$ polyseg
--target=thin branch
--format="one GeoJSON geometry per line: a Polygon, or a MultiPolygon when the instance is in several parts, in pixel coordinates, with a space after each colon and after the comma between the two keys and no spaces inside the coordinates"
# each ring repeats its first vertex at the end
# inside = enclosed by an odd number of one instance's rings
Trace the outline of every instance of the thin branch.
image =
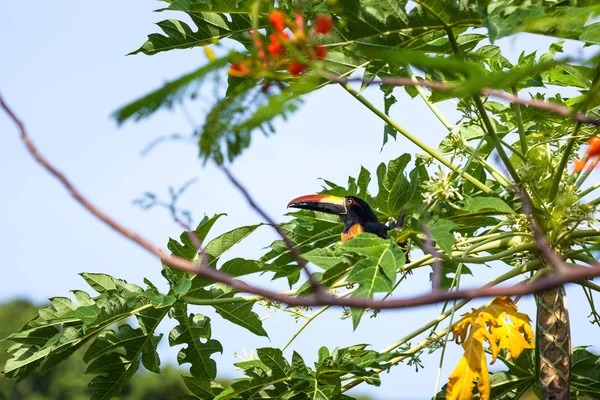
{"type": "MultiPolygon", "coordinates": [[[[600,126],[600,119],[588,116],[580,112],[575,112],[567,107],[560,104],[536,99],[527,99],[521,98],[516,94],[507,93],[500,90],[489,88],[481,88],[480,93],[484,95],[500,98],[513,104],[524,105],[548,111],[567,118],[570,118],[581,123],[597,126],[600,126]]],[[[409,78],[384,77],[379,79],[352,78],[340,77],[333,75],[326,75],[325,78],[332,82],[344,84],[351,82],[359,82],[363,84],[374,85],[378,85],[382,84],[396,86],[421,86],[436,90],[447,92],[453,92],[460,88],[460,86],[454,86],[438,81],[430,81],[417,78],[414,81],[409,78]]]]}
{"type": "Polygon", "coordinates": [[[554,250],[550,244],[546,236],[540,228],[533,213],[533,208],[531,200],[528,194],[523,189],[521,192],[521,199],[523,212],[527,217],[532,228],[536,244],[537,247],[547,261],[560,273],[567,273],[570,268],[560,257],[554,250]]]}
{"type": "Polygon", "coordinates": [[[240,183],[224,165],[219,165],[220,169],[224,172],[233,185],[240,191],[248,203],[257,213],[273,227],[282,238],[285,244],[298,264],[304,271],[316,296],[318,297],[325,294],[327,291],[326,287],[318,281],[314,275],[309,270],[306,260],[302,258],[294,243],[291,241],[283,229],[273,220],[265,212],[253,199],[246,188],[240,183]]]}
{"type": "Polygon", "coordinates": [[[600,276],[600,264],[590,267],[576,266],[564,271],[560,271],[552,276],[542,278],[529,285],[521,284],[505,287],[483,287],[475,289],[468,289],[451,292],[433,292],[408,298],[387,300],[383,301],[364,298],[338,298],[328,293],[308,296],[291,296],[250,285],[227,274],[209,267],[205,263],[197,264],[176,256],[167,254],[144,238],[118,223],[94,205],[79,192],[68,179],[39,152],[29,137],[23,124],[0,95],[0,106],[15,123],[25,146],[38,163],[59,181],[70,194],[85,208],[92,214],[121,235],[136,243],[158,257],[163,263],[182,271],[199,275],[216,282],[223,283],[243,293],[249,293],[257,295],[292,306],[323,306],[327,305],[379,309],[392,309],[412,307],[426,305],[448,300],[535,294],[568,283],[600,276]]]}
{"type": "Polygon", "coordinates": [[[432,267],[433,270],[432,275],[432,291],[438,291],[441,286],[442,272],[441,255],[434,246],[429,227],[424,223],[421,228],[425,236],[425,240],[424,247],[427,253],[434,257],[434,261],[432,267]]]}

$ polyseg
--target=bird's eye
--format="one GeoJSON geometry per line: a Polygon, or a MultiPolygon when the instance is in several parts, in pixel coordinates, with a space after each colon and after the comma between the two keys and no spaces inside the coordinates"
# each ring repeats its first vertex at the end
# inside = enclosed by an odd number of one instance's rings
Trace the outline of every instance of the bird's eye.
{"type": "Polygon", "coordinates": [[[353,204],[353,200],[352,199],[348,199],[347,202],[348,205],[352,205],[353,204]]]}

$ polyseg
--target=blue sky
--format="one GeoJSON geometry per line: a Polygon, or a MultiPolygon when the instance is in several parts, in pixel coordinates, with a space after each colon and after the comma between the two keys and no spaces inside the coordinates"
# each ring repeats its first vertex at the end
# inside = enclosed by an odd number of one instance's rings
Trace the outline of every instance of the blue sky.
{"type": "MultiPolygon", "coordinates": [[[[188,123],[180,111],[158,113],[151,120],[118,128],[109,116],[116,108],[169,80],[206,62],[202,49],[174,51],[151,56],[124,56],[141,45],[148,33],[158,31],[153,22],[181,16],[152,12],[159,3],[136,0],[124,2],[41,2],[32,7],[20,2],[6,3],[0,16],[0,32],[5,39],[0,62],[0,92],[26,124],[32,138],[43,153],[58,166],[89,199],[121,223],[164,247],[169,236],[177,237],[181,231],[162,210],[142,211],[131,203],[146,190],[166,197],[168,185],[177,186],[196,176],[199,180],[183,197],[180,205],[191,210],[197,222],[204,214],[229,213],[214,227],[213,236],[238,226],[262,222],[222,174],[209,164],[203,168],[194,145],[173,142],[165,143],[143,158],[139,152],[153,139],[165,134],[190,132],[188,123]]],[[[78,272],[104,272],[140,285],[144,276],[165,289],[159,262],[136,245],[126,241],[87,213],[26,152],[12,123],[2,113],[0,123],[0,239],[3,258],[0,301],[22,296],[39,303],[50,297],[67,295],[70,289],[87,289],[78,272]]],[[[383,123],[337,86],[329,87],[308,97],[302,109],[285,123],[277,123],[277,134],[269,139],[256,134],[251,148],[230,168],[274,219],[283,221],[289,199],[320,190],[319,177],[344,183],[349,175],[357,175],[361,164],[370,170],[406,152],[413,154],[419,150],[401,137],[380,152],[383,123]]],[[[318,348],[370,343],[375,350],[383,348],[438,315],[441,304],[416,309],[384,312],[374,319],[365,318],[355,333],[349,320],[340,321],[341,310],[330,310],[301,334],[292,347],[310,361],[316,360],[318,348]]],[[[194,311],[212,316],[214,337],[223,342],[224,354],[216,357],[222,377],[240,376],[232,364],[233,353],[268,346],[281,347],[299,326],[292,317],[280,312],[264,320],[271,339],[259,338],[223,320],[205,307],[194,311]]],[[[414,367],[400,366],[382,376],[382,388],[360,387],[355,393],[368,393],[379,399],[395,399],[402,392],[406,398],[428,398],[432,395],[439,358],[439,352],[423,357],[426,367],[415,374],[414,367]]],[[[399,102],[392,108],[391,117],[434,146],[446,131],[418,98],[411,102],[400,88],[396,91],[399,102]]],[[[585,298],[578,287],[569,287],[574,345],[592,344],[594,329],[587,321],[585,298]]],[[[266,226],[228,255],[255,257],[276,237],[266,226]]],[[[419,294],[428,289],[428,271],[422,270],[410,277],[409,283],[401,287],[402,295],[419,294]]],[[[460,357],[459,346],[449,345],[442,372],[442,384],[460,357]]],[[[545,51],[551,41],[537,37],[519,37],[518,46],[545,51]]],[[[491,278],[508,270],[503,266],[473,266],[484,270],[479,278],[491,278]]],[[[163,362],[175,362],[176,351],[163,340],[160,347],[163,362]]],[[[513,59],[518,56],[516,38],[501,41],[513,59]]],[[[207,105],[191,103],[189,109],[199,122],[207,105]]],[[[452,122],[458,120],[450,102],[440,106],[452,122]]],[[[518,303],[522,310],[535,317],[531,298],[518,303]]],[[[379,90],[370,89],[365,94],[377,104],[382,104],[379,90]]],[[[266,309],[254,309],[262,316],[268,316],[266,309]]],[[[166,323],[163,333],[173,326],[166,323]]],[[[465,284],[478,282],[467,279],[465,284]]]]}

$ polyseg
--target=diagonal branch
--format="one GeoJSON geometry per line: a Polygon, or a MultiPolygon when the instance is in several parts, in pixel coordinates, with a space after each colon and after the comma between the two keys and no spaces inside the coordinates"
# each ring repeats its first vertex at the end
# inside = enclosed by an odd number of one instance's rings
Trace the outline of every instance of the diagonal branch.
{"type": "Polygon", "coordinates": [[[224,165],[219,165],[220,169],[224,172],[233,185],[242,193],[249,205],[273,227],[282,238],[286,246],[290,251],[293,257],[306,274],[314,292],[317,297],[324,295],[327,291],[324,285],[322,285],[310,271],[308,267],[305,259],[303,259],[294,244],[289,238],[283,229],[273,220],[265,212],[253,199],[246,188],[242,185],[224,165]]]}
{"type": "Polygon", "coordinates": [[[365,298],[339,298],[326,293],[320,295],[302,296],[293,296],[272,291],[248,284],[229,275],[203,264],[199,265],[179,257],[167,254],[144,238],[121,225],[95,206],[78,191],[68,179],[39,152],[29,137],[23,124],[0,95],[0,106],[17,126],[25,146],[38,163],[60,182],[67,191],[85,208],[92,214],[121,235],[136,243],[159,258],[163,263],[182,271],[197,274],[213,281],[223,283],[244,293],[250,293],[292,306],[323,306],[327,305],[377,309],[394,309],[420,306],[449,300],[534,294],[568,283],[600,276],[600,263],[590,267],[575,266],[548,277],[543,277],[531,284],[521,284],[505,287],[486,287],[448,292],[436,291],[408,298],[387,300],[376,300],[365,298]]]}
{"type": "Polygon", "coordinates": [[[434,258],[432,278],[432,291],[436,291],[440,289],[441,286],[442,272],[441,256],[437,249],[434,246],[433,241],[431,237],[431,232],[429,228],[426,224],[422,224],[422,230],[425,236],[425,240],[424,247],[427,252],[434,258]]]}
{"type": "MultiPolygon", "coordinates": [[[[588,116],[580,112],[575,112],[567,107],[560,104],[536,99],[524,99],[513,93],[507,93],[500,90],[489,88],[482,88],[480,92],[484,95],[500,98],[513,104],[524,105],[548,111],[567,118],[571,118],[576,121],[582,123],[596,126],[600,126],[600,119],[588,116]]],[[[351,82],[357,82],[367,85],[375,85],[382,84],[394,86],[419,86],[446,92],[451,92],[461,88],[458,86],[454,86],[438,81],[430,81],[417,78],[385,77],[379,79],[351,78],[333,75],[326,75],[323,77],[332,82],[344,84],[351,82]]]]}

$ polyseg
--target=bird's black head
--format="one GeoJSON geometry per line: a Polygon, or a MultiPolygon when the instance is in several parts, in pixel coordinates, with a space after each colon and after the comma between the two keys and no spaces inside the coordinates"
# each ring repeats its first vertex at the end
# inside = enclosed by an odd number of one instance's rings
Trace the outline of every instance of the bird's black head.
{"type": "Polygon", "coordinates": [[[319,211],[327,213],[339,215],[342,221],[347,227],[357,223],[374,222],[378,222],[378,219],[369,205],[363,200],[354,196],[339,197],[328,195],[306,195],[294,199],[287,205],[289,207],[319,211]]]}

